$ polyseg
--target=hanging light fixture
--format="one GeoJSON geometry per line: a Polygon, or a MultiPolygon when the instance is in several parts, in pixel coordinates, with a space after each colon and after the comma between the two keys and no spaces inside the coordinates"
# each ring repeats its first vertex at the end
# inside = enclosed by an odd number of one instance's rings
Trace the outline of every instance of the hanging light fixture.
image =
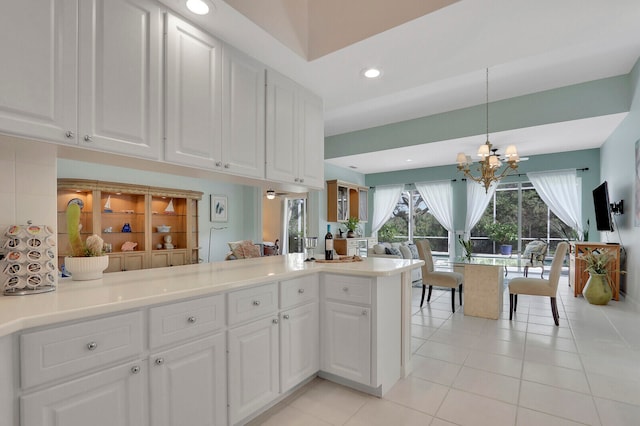
{"type": "Polygon", "coordinates": [[[275,199],[276,195],[276,194],[275,190],[271,189],[268,189],[266,192],[266,198],[270,200],[271,200],[275,199]]]}
{"type": "Polygon", "coordinates": [[[458,170],[463,172],[466,177],[483,185],[487,193],[492,183],[499,181],[513,171],[517,170],[520,159],[515,146],[510,144],[506,149],[504,155],[506,159],[507,165],[500,173],[499,170],[502,165],[502,161],[498,153],[498,149],[493,147],[489,140],[489,94],[488,67],[486,70],[486,142],[479,147],[477,154],[480,157],[478,170],[481,176],[476,177],[471,174],[470,167],[472,163],[471,157],[462,152],[458,153],[456,161],[458,170]]]}

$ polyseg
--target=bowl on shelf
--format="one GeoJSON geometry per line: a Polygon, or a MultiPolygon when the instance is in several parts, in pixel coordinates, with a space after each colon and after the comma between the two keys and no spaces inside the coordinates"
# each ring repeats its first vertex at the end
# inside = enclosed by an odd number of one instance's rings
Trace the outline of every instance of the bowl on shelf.
{"type": "Polygon", "coordinates": [[[157,228],[157,232],[161,233],[165,233],[170,232],[171,226],[163,225],[162,225],[155,227],[157,228]]]}

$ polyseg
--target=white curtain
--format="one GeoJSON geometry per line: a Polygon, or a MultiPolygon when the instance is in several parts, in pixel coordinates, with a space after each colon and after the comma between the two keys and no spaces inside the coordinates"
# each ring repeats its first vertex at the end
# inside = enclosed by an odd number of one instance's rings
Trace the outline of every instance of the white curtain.
{"type": "Polygon", "coordinates": [[[416,188],[422,197],[430,212],[442,226],[451,232],[454,232],[453,205],[453,193],[451,181],[440,181],[436,182],[425,182],[415,183],[416,188]]]}
{"type": "Polygon", "coordinates": [[[471,231],[480,219],[484,213],[495,192],[497,187],[497,183],[492,183],[487,192],[484,186],[476,182],[467,179],[467,207],[465,223],[465,238],[469,238],[471,231]]]}
{"type": "Polygon", "coordinates": [[[374,194],[373,201],[372,233],[372,234],[376,233],[384,224],[389,219],[393,212],[404,189],[404,184],[399,184],[397,185],[376,186],[374,194]]]}
{"type": "Polygon", "coordinates": [[[581,184],[577,177],[577,173],[575,169],[570,169],[547,172],[531,172],[526,174],[540,197],[557,217],[566,224],[575,230],[580,237],[583,231],[582,225],[581,206],[581,184]]]}

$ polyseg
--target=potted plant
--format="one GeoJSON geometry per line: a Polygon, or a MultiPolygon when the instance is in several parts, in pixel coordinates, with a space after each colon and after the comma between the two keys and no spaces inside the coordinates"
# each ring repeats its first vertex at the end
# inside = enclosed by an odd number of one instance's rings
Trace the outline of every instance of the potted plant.
{"type": "Polygon", "coordinates": [[[66,213],[67,229],[72,255],[65,257],[65,269],[70,272],[73,280],[91,280],[101,278],[104,270],[108,267],[109,257],[103,253],[104,242],[102,238],[95,234],[88,237],[85,242],[82,241],[80,232],[81,228],[80,222],[81,210],[83,206],[82,200],[75,198],[68,202],[66,213]]]}
{"type": "Polygon", "coordinates": [[[510,223],[502,223],[496,222],[487,225],[485,228],[488,236],[491,240],[500,245],[501,254],[506,255],[511,255],[512,249],[512,245],[511,243],[517,239],[517,225],[510,223]]]}
{"type": "Polygon", "coordinates": [[[471,239],[465,240],[460,235],[458,239],[458,240],[461,245],[463,249],[463,253],[466,261],[470,263],[472,257],[473,243],[471,239]]]}
{"type": "Polygon", "coordinates": [[[355,232],[358,228],[359,222],[360,222],[359,218],[352,216],[348,218],[349,219],[345,222],[345,226],[348,230],[347,234],[347,238],[351,238],[355,237],[355,232]]]}
{"type": "Polygon", "coordinates": [[[608,265],[615,256],[607,250],[600,251],[598,250],[590,250],[586,247],[584,252],[578,255],[578,258],[582,260],[585,264],[585,271],[589,273],[589,278],[583,290],[582,294],[589,303],[597,305],[607,305],[612,296],[612,292],[608,277],[608,265]]]}

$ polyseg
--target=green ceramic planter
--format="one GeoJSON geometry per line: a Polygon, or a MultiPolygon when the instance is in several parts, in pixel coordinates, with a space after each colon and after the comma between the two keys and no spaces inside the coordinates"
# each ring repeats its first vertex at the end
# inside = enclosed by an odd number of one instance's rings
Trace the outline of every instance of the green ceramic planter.
{"type": "Polygon", "coordinates": [[[612,291],[607,279],[607,274],[591,274],[583,290],[582,294],[589,303],[596,305],[606,305],[612,299],[612,291]]]}

